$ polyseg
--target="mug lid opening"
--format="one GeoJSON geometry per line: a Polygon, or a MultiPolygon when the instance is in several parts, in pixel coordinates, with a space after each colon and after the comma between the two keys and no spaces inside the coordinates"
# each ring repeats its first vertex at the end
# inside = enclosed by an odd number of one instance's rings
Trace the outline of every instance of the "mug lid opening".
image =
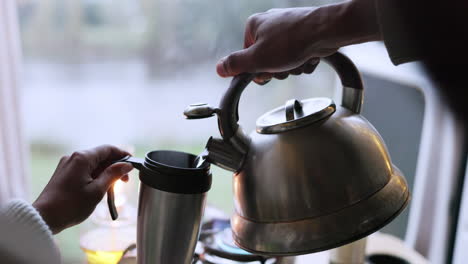
{"type": "Polygon", "coordinates": [[[196,167],[195,160],[198,157],[192,154],[178,151],[166,150],[159,150],[155,151],[151,151],[146,154],[145,162],[152,167],[160,168],[164,168],[178,170],[185,170],[193,172],[198,171],[206,171],[210,166],[209,162],[205,162],[201,167],[196,167]]]}

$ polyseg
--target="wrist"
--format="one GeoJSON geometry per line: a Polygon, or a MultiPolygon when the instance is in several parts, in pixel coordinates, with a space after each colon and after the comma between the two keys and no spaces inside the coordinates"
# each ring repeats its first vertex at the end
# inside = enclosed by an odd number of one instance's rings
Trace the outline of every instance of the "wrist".
{"type": "Polygon", "coordinates": [[[375,8],[375,0],[353,0],[337,4],[324,6],[320,8],[327,20],[325,29],[327,33],[324,35],[328,36],[328,45],[332,48],[338,49],[344,46],[372,41],[377,41],[382,39],[375,8]]]}
{"type": "Polygon", "coordinates": [[[55,218],[48,213],[50,210],[47,209],[47,204],[42,203],[39,201],[35,201],[32,205],[36,210],[47,225],[53,234],[56,234],[60,232],[61,231],[58,227],[53,220],[55,218]]]}

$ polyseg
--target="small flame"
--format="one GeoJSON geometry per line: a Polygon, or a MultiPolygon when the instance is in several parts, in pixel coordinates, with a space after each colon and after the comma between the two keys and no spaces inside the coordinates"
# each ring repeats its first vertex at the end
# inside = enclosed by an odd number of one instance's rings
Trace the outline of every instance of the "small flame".
{"type": "Polygon", "coordinates": [[[123,193],[124,186],[124,182],[120,179],[115,182],[113,187],[115,195],[118,195],[123,193]]]}
{"type": "Polygon", "coordinates": [[[125,191],[125,187],[124,182],[119,179],[114,184],[113,189],[114,187],[115,200],[115,204],[117,208],[118,212],[119,210],[119,208],[123,206],[126,202],[125,191]]]}

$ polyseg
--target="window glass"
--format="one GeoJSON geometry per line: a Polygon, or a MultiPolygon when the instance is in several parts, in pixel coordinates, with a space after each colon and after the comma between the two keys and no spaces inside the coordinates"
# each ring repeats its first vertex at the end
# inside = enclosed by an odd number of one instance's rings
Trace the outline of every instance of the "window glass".
{"type": "MultiPolygon", "coordinates": [[[[146,151],[158,149],[171,149],[199,153],[209,137],[219,135],[215,118],[204,120],[184,120],[182,113],[187,105],[197,102],[205,102],[216,105],[231,80],[217,77],[215,70],[216,61],[230,52],[242,47],[245,20],[252,14],[273,8],[324,4],[331,1],[268,0],[256,1],[242,0],[230,1],[208,0],[138,0],[113,1],[109,0],[18,0],[23,56],[21,102],[26,134],[31,152],[32,197],[36,198],[51,176],[61,156],[69,154],[73,151],[107,143],[126,147],[142,157],[146,151]]],[[[293,97],[304,98],[315,96],[333,96],[334,78],[329,68],[321,66],[313,76],[292,77],[283,81],[273,81],[263,88],[252,83],[243,95],[240,107],[240,120],[246,131],[254,130],[256,118],[267,110],[282,104],[293,97]]],[[[233,210],[230,173],[214,167],[214,184],[209,194],[209,203],[229,213],[233,210]]],[[[83,263],[83,254],[78,246],[79,226],[62,232],[57,238],[65,263],[83,263]]],[[[136,173],[126,188],[131,201],[136,205],[138,179],[136,173]]]]}

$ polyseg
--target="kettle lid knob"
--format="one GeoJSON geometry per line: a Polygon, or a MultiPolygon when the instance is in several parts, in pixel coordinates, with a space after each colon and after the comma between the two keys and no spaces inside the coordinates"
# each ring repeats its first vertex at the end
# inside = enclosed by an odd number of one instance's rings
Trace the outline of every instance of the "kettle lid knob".
{"type": "Polygon", "coordinates": [[[303,108],[302,107],[302,103],[296,99],[291,99],[286,102],[285,108],[286,116],[286,120],[289,121],[296,119],[296,117],[300,117],[304,116],[303,108]]]}
{"type": "Polygon", "coordinates": [[[332,99],[321,97],[313,98],[300,101],[295,99],[288,100],[285,105],[272,110],[261,116],[257,121],[257,132],[263,134],[272,134],[279,133],[306,126],[329,117],[336,111],[336,106],[332,99]]]}

